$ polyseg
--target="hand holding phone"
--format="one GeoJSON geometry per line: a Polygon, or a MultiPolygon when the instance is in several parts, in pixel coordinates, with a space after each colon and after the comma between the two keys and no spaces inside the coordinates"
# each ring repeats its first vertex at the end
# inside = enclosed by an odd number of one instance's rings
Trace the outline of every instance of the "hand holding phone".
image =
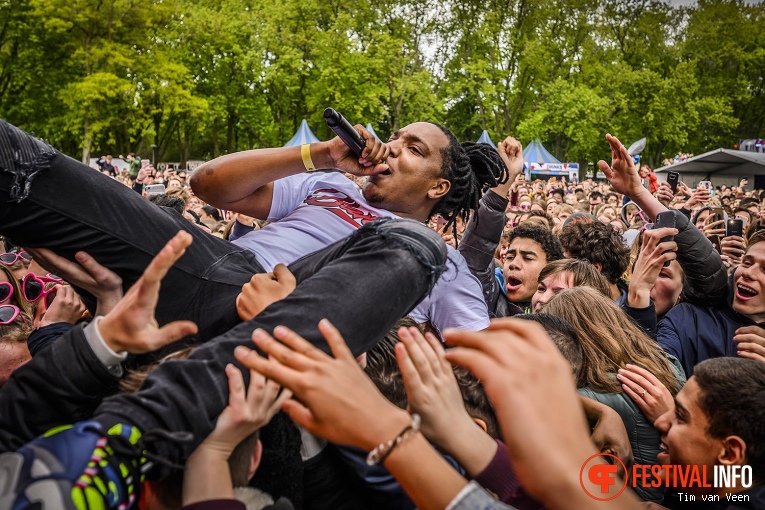
{"type": "Polygon", "coordinates": [[[680,180],[680,175],[678,172],[670,171],[667,175],[667,181],[671,188],[673,194],[677,193],[677,187],[680,180]]]}
{"type": "MultiPolygon", "coordinates": [[[[663,228],[676,228],[676,217],[674,211],[665,211],[656,215],[655,221],[652,228],[654,229],[663,228]]],[[[670,242],[674,241],[674,236],[664,236],[659,242],[659,244],[666,242],[670,242]]],[[[670,264],[670,260],[664,263],[664,268],[670,264]]]]}
{"type": "Polygon", "coordinates": [[[739,237],[743,237],[743,220],[739,218],[729,219],[726,224],[726,237],[736,236],[739,237]]]}

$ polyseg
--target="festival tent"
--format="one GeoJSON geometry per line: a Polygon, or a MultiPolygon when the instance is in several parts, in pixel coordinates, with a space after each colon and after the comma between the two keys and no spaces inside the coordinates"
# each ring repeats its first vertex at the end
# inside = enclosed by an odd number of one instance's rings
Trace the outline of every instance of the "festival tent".
{"type": "Polygon", "coordinates": [[[369,123],[365,126],[368,132],[369,131],[373,136],[379,140],[381,140],[380,138],[375,131],[372,126],[371,123],[369,123]]]}
{"type": "Polygon", "coordinates": [[[578,173],[579,165],[575,163],[562,163],[549,152],[541,143],[537,138],[523,149],[523,155],[526,178],[531,179],[532,174],[540,176],[565,176],[574,179],[578,177],[578,173]]]}
{"type": "Polygon", "coordinates": [[[489,145],[496,149],[497,147],[491,139],[487,131],[488,130],[483,130],[482,134],[481,135],[477,141],[477,143],[484,143],[489,145]]]}
{"type": "Polygon", "coordinates": [[[682,162],[660,168],[655,171],[660,180],[666,180],[667,172],[672,171],[682,174],[681,179],[689,186],[694,187],[699,181],[710,180],[716,186],[724,184],[729,185],[737,185],[741,178],[749,178],[750,188],[760,188],[765,187],[765,154],[746,151],[720,148],[688,159],[682,162]]]}
{"type": "Polygon", "coordinates": [[[311,130],[307,123],[307,122],[304,118],[301,123],[299,128],[295,134],[285,145],[285,147],[299,146],[308,143],[314,143],[320,141],[314,134],[311,130]]]}

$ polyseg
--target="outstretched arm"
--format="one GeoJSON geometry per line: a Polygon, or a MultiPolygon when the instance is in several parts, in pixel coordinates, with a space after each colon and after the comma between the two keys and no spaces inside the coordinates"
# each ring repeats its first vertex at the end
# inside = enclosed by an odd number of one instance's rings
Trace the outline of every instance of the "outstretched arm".
{"type": "Polygon", "coordinates": [[[606,138],[610,145],[612,153],[612,162],[610,166],[603,160],[598,161],[599,168],[606,176],[613,188],[618,192],[628,196],[633,201],[653,220],[657,214],[668,209],[642,185],[632,157],[628,154],[627,150],[616,137],[607,133],[606,138]]]}
{"type": "MultiPolygon", "coordinates": [[[[283,147],[244,151],[219,157],[198,167],[191,176],[190,183],[195,195],[211,205],[220,208],[243,213],[261,219],[267,219],[273,198],[273,182],[282,178],[302,173],[306,171],[300,147],[283,147]]],[[[356,130],[367,142],[361,158],[357,159],[338,136],[329,141],[310,144],[310,159],[317,168],[337,168],[356,175],[372,175],[385,171],[388,167],[382,163],[388,156],[389,148],[361,126],[356,125],[356,130]]]]}

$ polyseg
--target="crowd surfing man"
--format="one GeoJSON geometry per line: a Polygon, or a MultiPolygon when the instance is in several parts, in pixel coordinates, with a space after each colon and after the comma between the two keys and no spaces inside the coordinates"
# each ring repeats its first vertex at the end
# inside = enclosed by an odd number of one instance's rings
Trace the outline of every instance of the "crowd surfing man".
{"type": "MultiPolygon", "coordinates": [[[[92,505],[133,505],[141,475],[160,460],[182,463],[212,430],[226,403],[227,363],[247,364],[295,391],[299,401],[284,403],[294,420],[313,433],[370,450],[377,444],[405,445],[381,460],[420,508],[503,507],[474,484],[461,478],[427,447],[409,414],[382,404],[354,360],[373,345],[407,312],[461,348],[443,358],[471,369],[483,382],[497,414],[520,480],[529,493],[550,508],[588,508],[592,504],[573,475],[594,449],[584,430],[580,407],[574,407],[573,374],[541,330],[512,321],[493,324],[486,333],[456,333],[446,328],[479,329],[489,323],[471,303],[481,303],[488,290],[464,269],[487,271],[488,265],[467,263],[423,223],[438,212],[450,227],[459,215],[470,224],[470,212],[478,208],[482,185],[489,185],[503,202],[502,180],[517,171],[520,145],[499,155],[485,146],[457,143],[445,127],[418,122],[398,132],[385,145],[358,128],[368,141],[361,159],[353,158],[339,139],[297,148],[266,149],[225,156],[201,168],[191,181],[198,195],[215,205],[273,222],[267,228],[243,236],[237,247],[202,233],[176,213],[159,209],[104,176],[88,170],[6,123],[0,126],[0,193],[8,204],[0,213],[0,223],[12,239],[49,264],[53,259],[43,246],[86,265],[94,258],[118,273],[127,286],[139,279],[148,260],[178,230],[169,247],[178,262],[169,270],[158,301],[141,302],[142,291],[130,291],[125,299],[142,314],[109,314],[72,333],[93,347],[94,362],[115,373],[125,352],[145,352],[197,330],[194,321],[204,343],[187,360],[166,362],[149,375],[138,394],[106,398],[90,420],[47,435],[3,460],[3,472],[11,474],[13,498],[20,509],[42,496],[46,508],[92,505]],[[252,274],[272,270],[278,287],[289,273],[279,263],[289,263],[296,284],[253,318],[234,306],[235,296],[252,274]],[[157,225],[155,233],[114,222],[108,212],[121,200],[139,225],[157,225]],[[318,164],[369,177],[361,192],[338,173],[313,172],[318,164]],[[256,329],[256,345],[273,358],[257,358],[241,350],[256,329]],[[565,491],[554,491],[542,482],[556,465],[555,480],[565,480],[565,491]],[[100,187],[102,197],[87,198],[70,184],[100,187]],[[86,210],[66,208],[67,200],[82,201],[86,210]],[[181,432],[192,432],[194,440],[179,444],[181,432]],[[518,388],[507,396],[506,387],[518,388]]],[[[506,254],[541,258],[526,270],[509,264],[511,291],[524,290],[517,303],[526,306],[532,295],[524,285],[539,280],[544,263],[557,257],[540,239],[558,240],[547,230],[522,235],[529,226],[523,223],[509,235],[506,254]]],[[[625,148],[612,136],[613,165],[600,164],[614,191],[629,197],[652,219],[667,208],[643,188],[625,148]]],[[[57,424],[46,420],[5,439],[6,448],[15,449],[50,427],[82,418],[83,407],[57,424]]],[[[744,327],[736,332],[739,356],[757,358],[764,336],[744,327]]],[[[645,389],[626,393],[646,416],[652,415],[645,389]]],[[[742,297],[757,298],[755,275],[742,273],[742,297]]],[[[604,507],[631,510],[636,502],[629,494],[604,507]]],[[[34,361],[8,384],[22,392],[18,379],[41,367],[34,361]]],[[[607,291],[612,300],[624,295],[614,282],[608,280],[607,291]]],[[[582,208],[594,186],[581,186],[582,208]]],[[[743,438],[748,448],[758,448],[758,436],[743,438]]],[[[97,298],[87,281],[71,281],[97,298]]],[[[742,266],[760,266],[755,252],[742,266]]],[[[544,186],[534,185],[535,195],[544,198],[544,186]]],[[[654,250],[675,252],[682,243],[654,250]]],[[[480,213],[473,227],[481,229],[480,213]]]]}
{"type": "MultiPolygon", "coordinates": [[[[202,233],[174,211],[162,211],[119,184],[91,171],[5,122],[0,135],[0,194],[15,202],[1,212],[4,231],[22,246],[51,248],[70,259],[87,260],[81,249],[117,273],[128,286],[140,278],[141,269],[177,230],[188,230],[194,241],[185,255],[169,272],[159,300],[156,321],[163,325],[163,342],[198,332],[203,339],[226,333],[196,350],[182,366],[190,378],[181,382],[171,363],[163,364],[149,376],[140,394],[108,398],[96,414],[96,421],[49,438],[57,445],[76,439],[81,447],[94,447],[114,430],[136,442],[141,433],[159,428],[194,432],[194,442],[178,450],[167,444],[156,446],[162,455],[182,461],[211,430],[226,401],[218,388],[227,386],[224,367],[233,360],[233,347],[247,343],[254,328],[270,331],[279,324],[289,324],[327,349],[314,324],[327,317],[358,344],[352,348],[360,355],[384,335],[397,320],[426,298],[421,316],[439,330],[449,326],[479,329],[489,325],[479,283],[473,279],[457,252],[446,254],[442,240],[423,224],[431,214],[440,213],[452,222],[458,213],[467,218],[477,204],[482,184],[496,186],[505,169],[497,153],[485,145],[459,144],[447,129],[431,123],[418,123],[398,131],[386,145],[359,127],[369,144],[358,161],[339,139],[301,149],[270,149],[229,156],[197,172],[210,179],[222,179],[232,186],[221,198],[239,195],[229,206],[276,222],[270,227],[246,236],[243,242],[258,250],[256,254],[202,233]],[[298,283],[294,292],[253,320],[226,331],[237,322],[234,298],[253,273],[264,272],[262,264],[270,266],[300,258],[290,268],[298,283]],[[372,176],[363,196],[340,180],[321,174],[297,176],[286,186],[273,180],[315,169],[313,157],[322,165],[372,176]],[[125,228],[108,213],[116,202],[124,203],[134,223],[125,228]],[[452,290],[428,292],[444,270],[454,275],[443,280],[452,290]],[[99,194],[66,192],[67,184],[80,190],[99,189],[99,194]],[[296,197],[291,185],[297,183],[306,194],[296,197]],[[313,228],[300,227],[313,217],[313,228]],[[33,180],[36,186],[13,186],[33,180]],[[298,248],[284,247],[289,238],[298,248]],[[71,200],[81,205],[76,208],[65,205],[71,200]],[[139,225],[155,225],[149,233],[139,225]],[[460,304],[450,308],[441,299],[460,304]],[[256,241],[258,232],[263,232],[262,243],[256,241]],[[366,277],[374,288],[361,284],[366,277]],[[262,171],[252,174],[252,164],[262,171]],[[71,211],[66,219],[61,211],[71,211]]],[[[135,497],[131,490],[119,491],[123,503],[135,497]]]]}

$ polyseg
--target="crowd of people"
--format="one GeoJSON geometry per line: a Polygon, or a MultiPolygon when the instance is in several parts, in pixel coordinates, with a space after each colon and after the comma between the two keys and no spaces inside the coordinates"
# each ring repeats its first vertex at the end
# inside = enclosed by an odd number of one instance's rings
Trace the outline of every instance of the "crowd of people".
{"type": "Polygon", "coordinates": [[[127,176],[110,170],[107,157],[97,172],[0,120],[0,233],[5,237],[0,272],[0,509],[405,509],[765,509],[765,243],[764,190],[749,190],[747,181],[715,188],[658,182],[650,168],[638,168],[619,140],[606,134],[613,158],[597,163],[608,182],[523,179],[522,145],[510,136],[497,146],[458,141],[446,127],[424,121],[405,126],[384,143],[357,125],[366,145],[357,156],[341,140],[228,154],[205,163],[189,175],[169,169],[161,173],[133,156],[127,176]],[[721,469],[750,472],[725,486],[679,479],[671,469],[716,473],[721,469]]]}
{"type": "Polygon", "coordinates": [[[671,158],[667,158],[662,161],[662,166],[667,166],[678,163],[683,162],[690,158],[694,157],[693,153],[678,152],[675,156],[671,158]]]}

